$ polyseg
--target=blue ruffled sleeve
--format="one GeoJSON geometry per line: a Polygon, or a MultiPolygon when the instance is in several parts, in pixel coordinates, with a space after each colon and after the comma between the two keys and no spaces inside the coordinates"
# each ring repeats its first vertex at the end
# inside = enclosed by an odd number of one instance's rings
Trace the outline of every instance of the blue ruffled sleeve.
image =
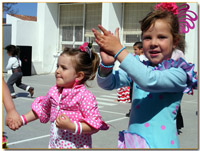
{"type": "Polygon", "coordinates": [[[183,58],[178,59],[180,60],[174,61],[173,59],[167,60],[165,60],[160,64],[156,67],[149,66],[149,64],[145,64],[141,63],[135,59],[135,58],[130,55],[128,55],[122,62],[120,66],[123,70],[127,72],[128,74],[139,87],[146,91],[151,92],[178,92],[182,91],[185,93],[192,94],[193,87],[194,88],[196,88],[197,84],[197,80],[195,76],[196,75],[194,71],[194,64],[190,64],[186,62],[183,58]]]}
{"type": "Polygon", "coordinates": [[[195,65],[190,63],[188,63],[182,58],[180,58],[176,61],[172,59],[166,61],[166,60],[162,62],[163,63],[159,64],[159,66],[154,68],[154,70],[162,70],[160,71],[164,70],[172,68],[172,67],[177,68],[182,68],[185,72],[187,75],[187,83],[186,81],[187,85],[185,89],[184,88],[184,93],[193,94],[193,89],[197,89],[197,72],[194,71],[194,69],[195,65]]]}

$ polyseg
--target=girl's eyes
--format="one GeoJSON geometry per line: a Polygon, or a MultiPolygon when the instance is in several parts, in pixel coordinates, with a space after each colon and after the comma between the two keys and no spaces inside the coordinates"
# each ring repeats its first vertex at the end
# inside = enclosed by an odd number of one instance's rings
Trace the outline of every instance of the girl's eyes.
{"type": "Polygon", "coordinates": [[[60,65],[62,66],[56,65],[57,69],[60,67],[61,68],[64,70],[67,70],[67,67],[60,65]]]}
{"type": "MultiPolygon", "coordinates": [[[[144,35],[143,40],[149,40],[153,38],[150,36],[145,36],[144,35]]],[[[158,36],[158,39],[164,39],[168,37],[165,36],[158,36]]]]}
{"type": "Polygon", "coordinates": [[[149,36],[145,36],[144,35],[143,40],[148,40],[152,38],[149,36]]]}
{"type": "Polygon", "coordinates": [[[158,36],[159,39],[164,39],[168,37],[165,36],[158,36]]]}
{"type": "Polygon", "coordinates": [[[67,70],[67,68],[66,67],[62,67],[63,70],[67,70]]]}

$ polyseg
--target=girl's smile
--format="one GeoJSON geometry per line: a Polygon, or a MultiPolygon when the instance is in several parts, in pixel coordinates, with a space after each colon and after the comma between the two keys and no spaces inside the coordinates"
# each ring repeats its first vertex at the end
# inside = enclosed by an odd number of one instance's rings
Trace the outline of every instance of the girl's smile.
{"type": "Polygon", "coordinates": [[[150,50],[149,52],[151,57],[153,58],[158,56],[161,52],[157,50],[150,50]]]}
{"type": "Polygon", "coordinates": [[[173,41],[173,36],[172,36],[169,24],[164,20],[157,20],[154,25],[151,26],[148,30],[143,33],[143,50],[145,55],[149,60],[152,64],[156,65],[160,63],[164,60],[171,58],[171,55],[173,50],[176,46],[173,41]]]}

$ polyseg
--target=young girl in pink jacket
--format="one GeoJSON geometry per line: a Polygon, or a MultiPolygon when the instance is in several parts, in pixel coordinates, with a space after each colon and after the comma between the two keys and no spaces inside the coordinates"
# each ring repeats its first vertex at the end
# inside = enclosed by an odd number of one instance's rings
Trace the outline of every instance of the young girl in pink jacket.
{"type": "Polygon", "coordinates": [[[23,125],[28,123],[39,118],[41,123],[47,123],[49,120],[51,124],[50,131],[50,135],[49,148],[92,148],[91,134],[98,132],[98,130],[106,130],[110,127],[101,119],[97,105],[96,98],[91,92],[86,89],[84,85],[87,80],[94,80],[99,63],[99,58],[97,53],[93,52],[88,45],[88,43],[84,43],[79,49],[65,48],[61,54],[58,59],[56,72],[55,73],[56,83],[48,92],[46,96],[37,97],[34,101],[32,105],[32,110],[26,114],[21,116],[23,125]]]}

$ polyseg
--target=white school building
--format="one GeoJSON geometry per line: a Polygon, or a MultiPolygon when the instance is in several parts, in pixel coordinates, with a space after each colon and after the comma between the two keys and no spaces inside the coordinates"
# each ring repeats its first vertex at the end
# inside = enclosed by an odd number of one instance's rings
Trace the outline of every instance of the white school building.
{"type": "MultiPolygon", "coordinates": [[[[31,74],[42,74],[53,73],[56,68],[58,54],[62,51],[65,46],[74,47],[78,47],[86,41],[89,42],[95,39],[91,30],[92,28],[96,28],[99,23],[112,32],[118,27],[120,28],[120,37],[122,44],[128,48],[130,52],[134,52],[132,47],[135,42],[141,40],[141,34],[139,21],[146,16],[146,14],[153,10],[155,3],[91,3],[43,3],[41,2],[37,4],[37,21],[29,21],[21,19],[11,15],[6,15],[6,25],[11,25],[11,35],[10,44],[22,46],[31,46],[32,50],[31,59],[31,74]]],[[[196,64],[195,70],[197,70],[198,57],[198,20],[195,23],[195,29],[191,30],[189,33],[185,34],[186,46],[185,56],[187,61],[196,64]]],[[[197,13],[198,11],[198,3],[189,3],[190,9],[197,13]]],[[[97,52],[99,49],[97,45],[94,43],[97,52]]],[[[8,63],[4,56],[4,63],[8,63]]]]}

